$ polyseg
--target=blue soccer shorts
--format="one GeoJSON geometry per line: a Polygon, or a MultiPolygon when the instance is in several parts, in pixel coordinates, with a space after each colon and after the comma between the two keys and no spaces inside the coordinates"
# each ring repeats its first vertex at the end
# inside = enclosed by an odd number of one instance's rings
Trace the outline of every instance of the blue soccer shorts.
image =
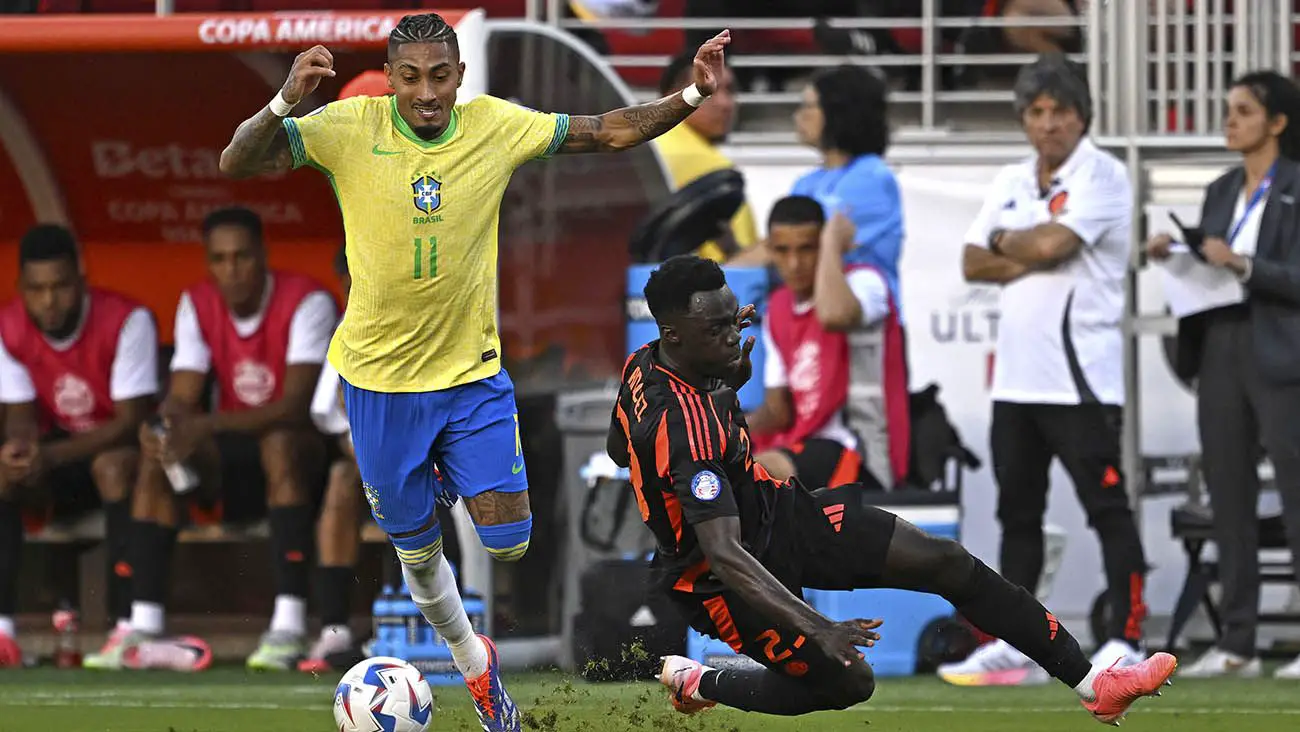
{"type": "MultiPolygon", "coordinates": [[[[439,497],[472,498],[487,491],[516,492],[528,490],[512,381],[504,369],[494,376],[440,391],[413,393],[382,393],[358,388],[341,380],[358,465],[368,503],[378,525],[390,536],[415,532],[432,523],[439,497]],[[435,462],[442,480],[435,477],[435,462]]],[[[432,557],[441,548],[440,527],[415,535],[392,540],[404,562],[415,564],[432,557]]]]}

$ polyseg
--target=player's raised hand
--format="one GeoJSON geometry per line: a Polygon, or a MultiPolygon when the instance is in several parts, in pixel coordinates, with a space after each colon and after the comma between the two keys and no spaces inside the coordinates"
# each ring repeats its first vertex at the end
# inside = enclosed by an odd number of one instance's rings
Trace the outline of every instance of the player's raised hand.
{"type": "Polygon", "coordinates": [[[883,621],[876,619],[856,619],[847,621],[831,622],[811,635],[811,640],[829,656],[847,667],[864,657],[857,647],[872,647],[881,635],[873,630],[882,625],[883,621]]]}
{"type": "Polygon", "coordinates": [[[743,330],[753,324],[753,318],[756,313],[756,308],[752,303],[741,308],[738,313],[737,320],[737,325],[739,330],[743,330]]]}
{"type": "Polygon", "coordinates": [[[316,45],[296,57],[280,93],[284,101],[292,105],[296,104],[316,89],[323,78],[336,76],[333,67],[334,60],[331,53],[322,45],[316,45]]]}
{"type": "Polygon", "coordinates": [[[698,50],[693,62],[693,81],[698,91],[705,96],[711,95],[716,90],[719,80],[723,77],[724,61],[724,49],[731,42],[730,30],[725,30],[703,44],[698,50]]]}
{"type": "MultiPolygon", "coordinates": [[[[725,382],[727,386],[736,391],[745,385],[752,376],[753,367],[751,359],[751,353],[755,344],[755,336],[748,336],[745,340],[739,357],[732,367],[732,372],[725,382]]],[[[743,323],[740,328],[748,327],[748,323],[743,323]]]]}

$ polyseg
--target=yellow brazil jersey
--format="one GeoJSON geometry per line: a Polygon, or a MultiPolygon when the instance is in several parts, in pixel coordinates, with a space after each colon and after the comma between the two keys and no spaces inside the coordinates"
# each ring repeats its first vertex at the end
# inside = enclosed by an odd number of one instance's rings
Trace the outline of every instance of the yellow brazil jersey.
{"type": "Polygon", "coordinates": [[[346,236],[346,254],[353,282],[346,312],[330,344],[328,360],[352,386],[387,393],[436,391],[490,377],[500,371],[501,349],[497,328],[498,226],[499,207],[512,173],[526,161],[553,154],[567,135],[568,116],[541,113],[486,95],[455,107],[448,127],[436,140],[420,140],[397,113],[394,97],[358,97],[333,102],[304,117],[284,119],[295,167],[309,164],[327,175],[339,200],[346,236]]]}
{"type": "MultiPolygon", "coordinates": [[[[734,164],[712,144],[687,124],[678,125],[655,140],[670,175],[673,179],[674,188],[680,188],[705,175],[720,170],[735,168],[734,164]]],[[[733,235],[741,249],[748,248],[757,242],[758,236],[752,212],[747,202],[742,204],[731,221],[733,235]]],[[[715,241],[707,241],[695,251],[698,256],[721,262],[727,258],[721,247],[715,241]]]]}

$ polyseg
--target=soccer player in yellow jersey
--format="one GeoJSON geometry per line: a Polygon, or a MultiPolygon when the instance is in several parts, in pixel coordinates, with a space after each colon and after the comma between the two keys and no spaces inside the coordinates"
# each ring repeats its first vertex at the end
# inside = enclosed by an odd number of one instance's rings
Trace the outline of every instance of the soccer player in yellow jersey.
{"type": "Polygon", "coordinates": [[[346,231],[346,255],[354,278],[348,308],[330,346],[329,359],[339,372],[365,494],[375,519],[392,539],[414,602],[449,645],[457,667],[465,677],[485,732],[520,730],[518,712],[501,683],[495,646],[471,629],[442,549],[434,501],[463,498],[484,545],[498,560],[517,560],[528,547],[531,520],[512,383],[502,368],[497,326],[497,228],[500,202],[513,171],[527,161],[556,154],[623,151],[653,139],[680,123],[714,91],[723,72],[727,30],[702,45],[694,60],[693,85],[656,101],[592,116],[539,113],[487,95],[457,106],[456,96],[465,71],[454,30],[437,14],[405,16],[390,34],[385,72],[395,93],[390,97],[348,97],[296,119],[288,116],[293,107],[334,72],[331,52],[318,45],[299,55],[277,97],[238,127],[219,164],[226,175],[245,177],[309,165],[327,175],[337,192],[346,231]],[[443,482],[434,480],[433,463],[440,465],[443,482]]]}

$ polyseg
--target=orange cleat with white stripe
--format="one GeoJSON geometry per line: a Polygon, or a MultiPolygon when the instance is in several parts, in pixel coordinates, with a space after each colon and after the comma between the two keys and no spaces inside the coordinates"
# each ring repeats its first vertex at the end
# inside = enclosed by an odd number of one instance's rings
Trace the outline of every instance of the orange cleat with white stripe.
{"type": "Polygon", "coordinates": [[[1134,702],[1145,696],[1158,696],[1162,686],[1168,683],[1177,666],[1175,657],[1167,653],[1159,652],[1138,664],[1122,667],[1116,664],[1097,674],[1093,682],[1094,700],[1080,702],[1098,721],[1117,726],[1134,702]]]}

